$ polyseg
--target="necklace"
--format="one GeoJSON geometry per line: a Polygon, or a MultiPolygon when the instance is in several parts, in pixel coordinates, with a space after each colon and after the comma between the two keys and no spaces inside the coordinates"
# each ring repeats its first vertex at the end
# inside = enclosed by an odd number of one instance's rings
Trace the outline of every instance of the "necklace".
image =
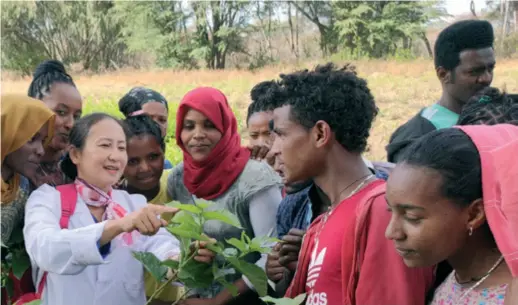
{"type": "MultiPolygon", "coordinates": [[[[457,301],[457,304],[461,304],[459,302],[465,297],[472,291],[477,287],[483,283],[499,265],[500,265],[504,258],[505,257],[501,256],[500,257],[497,261],[489,270],[485,275],[466,291],[461,295],[457,301]]],[[[455,272],[455,279],[457,279],[457,275],[455,272]]]]}
{"type": "Polygon", "coordinates": [[[357,193],[374,175],[370,174],[368,175],[358,179],[352,183],[350,184],[340,192],[335,200],[332,204],[328,211],[324,215],[324,217],[319,227],[319,229],[316,235],[315,240],[315,250],[318,246],[320,234],[325,226],[327,222],[329,217],[336,208],[339,205],[333,206],[337,203],[335,202],[340,199],[340,196],[343,192],[356,183],[361,180],[362,181],[347,197],[342,200],[342,202],[357,193]]]}

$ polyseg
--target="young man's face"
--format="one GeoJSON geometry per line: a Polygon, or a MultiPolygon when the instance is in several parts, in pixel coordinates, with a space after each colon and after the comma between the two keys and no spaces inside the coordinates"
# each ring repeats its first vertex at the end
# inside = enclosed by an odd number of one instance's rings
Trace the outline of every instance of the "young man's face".
{"type": "Polygon", "coordinates": [[[313,144],[312,133],[304,127],[290,119],[291,106],[284,106],[273,111],[273,131],[275,135],[271,150],[277,161],[282,164],[283,176],[284,183],[288,184],[307,180],[312,178],[317,172],[319,166],[315,166],[322,158],[321,153],[317,150],[313,144]]]}
{"type": "Polygon", "coordinates": [[[491,85],[493,78],[493,72],[495,65],[495,58],[493,48],[483,48],[485,49],[469,50],[462,51],[459,55],[460,59],[460,63],[454,70],[449,72],[449,81],[443,81],[445,88],[449,94],[457,100],[465,103],[473,96],[485,88],[491,85]]]}

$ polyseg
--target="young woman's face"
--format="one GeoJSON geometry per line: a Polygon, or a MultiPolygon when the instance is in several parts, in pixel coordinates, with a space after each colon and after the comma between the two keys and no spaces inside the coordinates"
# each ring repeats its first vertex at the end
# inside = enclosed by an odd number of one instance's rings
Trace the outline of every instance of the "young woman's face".
{"type": "Polygon", "coordinates": [[[127,152],[128,154],[128,163],[124,172],[124,177],[130,186],[140,190],[149,190],[158,186],[162,175],[164,164],[164,153],[160,145],[154,137],[149,135],[134,136],[129,140],[127,152]]]}
{"type": "Polygon", "coordinates": [[[52,110],[56,113],[55,128],[55,134],[50,145],[54,150],[62,150],[66,148],[69,142],[68,138],[71,130],[76,120],[80,118],[82,113],[82,98],[77,89],[72,85],[64,83],[56,83],[52,85],[49,94],[43,97],[42,101],[52,110]]]}
{"type": "Polygon", "coordinates": [[[163,103],[155,102],[147,102],[149,103],[145,103],[142,107],[142,111],[146,113],[149,116],[160,126],[162,134],[162,137],[165,137],[167,134],[168,112],[167,109],[163,103]]]}
{"type": "Polygon", "coordinates": [[[117,122],[112,119],[107,118],[100,121],[91,127],[81,151],[72,147],[70,154],[73,163],[77,165],[78,177],[83,179],[87,182],[104,190],[108,190],[113,185],[119,181],[124,171],[128,158],[126,150],[126,139],[125,134],[122,128],[117,122]]]}
{"type": "Polygon", "coordinates": [[[440,191],[443,181],[440,173],[432,169],[403,164],[397,165],[389,177],[387,184],[386,196],[388,208],[392,213],[391,220],[386,230],[386,237],[394,241],[394,246],[405,262],[406,266],[413,267],[432,266],[456,254],[465,244],[468,238],[468,227],[469,217],[468,208],[463,208],[443,196],[440,191]]]}
{"type": "Polygon", "coordinates": [[[182,142],[190,156],[196,161],[202,161],[206,159],[212,150],[220,140],[222,136],[222,134],[206,116],[200,112],[193,109],[190,109],[184,117],[182,129],[180,137],[182,142]]]}
{"type": "Polygon", "coordinates": [[[33,177],[41,162],[41,158],[44,154],[44,144],[47,139],[49,126],[47,122],[41,128],[32,138],[21,147],[6,156],[4,162],[7,167],[14,172],[26,177],[33,177]]]}
{"type": "Polygon", "coordinates": [[[272,140],[273,138],[270,131],[269,127],[269,123],[273,116],[271,112],[258,112],[251,115],[248,121],[248,132],[250,139],[249,144],[253,146],[266,146],[270,147],[273,141],[272,140]]]}

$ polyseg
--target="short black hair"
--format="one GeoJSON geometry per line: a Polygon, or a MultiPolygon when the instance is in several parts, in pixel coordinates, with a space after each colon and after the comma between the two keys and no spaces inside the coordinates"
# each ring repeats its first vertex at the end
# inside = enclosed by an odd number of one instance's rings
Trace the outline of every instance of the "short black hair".
{"type": "Polygon", "coordinates": [[[66,71],[63,63],[57,60],[46,60],[38,65],[33,75],[33,78],[29,87],[28,94],[29,96],[40,100],[46,95],[50,92],[52,85],[56,83],[63,83],[68,84],[76,88],[76,86],[72,78],[66,71]]]}
{"type": "Polygon", "coordinates": [[[460,62],[460,53],[465,50],[472,49],[481,49],[491,47],[493,47],[494,41],[494,34],[492,25],[488,21],[482,20],[464,20],[452,24],[444,29],[439,35],[435,43],[434,50],[434,62],[436,68],[442,67],[450,71],[457,67],[460,62]]]}
{"type": "MultiPolygon", "coordinates": [[[[70,132],[69,139],[69,143],[73,146],[79,150],[83,149],[91,128],[99,122],[108,119],[114,120],[116,122],[122,127],[127,140],[128,138],[128,131],[126,126],[123,122],[116,118],[110,115],[105,113],[98,112],[96,113],[92,113],[85,116],[76,121],[70,132]]],[[[72,161],[68,152],[67,152],[64,157],[60,164],[60,167],[63,173],[70,179],[75,180],[78,174],[76,165],[72,161]]]]}
{"type": "Polygon", "coordinates": [[[143,87],[134,87],[120,99],[118,104],[119,110],[125,117],[129,117],[133,112],[141,110],[143,105],[149,102],[156,102],[160,103],[164,105],[168,112],[168,103],[164,96],[158,92],[152,89],[143,87]]]}
{"type": "Polygon", "coordinates": [[[472,97],[463,107],[458,120],[457,125],[484,125],[509,124],[518,125],[518,101],[516,101],[503,92],[496,88],[492,87],[487,87],[478,94],[472,97]]]}
{"type": "Polygon", "coordinates": [[[252,101],[248,108],[246,121],[247,125],[250,118],[254,113],[272,111],[277,107],[279,100],[279,94],[281,94],[280,86],[277,81],[272,80],[270,81],[264,81],[259,83],[252,88],[250,95],[252,101]]]}
{"type": "Polygon", "coordinates": [[[157,123],[147,115],[138,115],[136,116],[131,116],[125,119],[124,122],[127,128],[128,132],[128,138],[130,139],[136,136],[148,135],[154,137],[159,144],[163,151],[165,151],[165,143],[161,133],[161,129],[157,123]]]}
{"type": "Polygon", "coordinates": [[[462,206],[466,206],[472,203],[474,200],[482,198],[481,162],[479,152],[469,136],[459,128],[448,128],[434,131],[425,135],[412,144],[404,154],[400,163],[432,169],[438,172],[442,178],[442,184],[440,188],[441,193],[444,197],[449,199],[462,206]]]}
{"type": "Polygon", "coordinates": [[[313,70],[304,70],[288,74],[281,74],[280,84],[284,92],[284,98],[280,99],[279,107],[286,105],[291,106],[291,119],[309,130],[320,120],[327,122],[334,133],[338,142],[349,152],[362,153],[366,148],[372,122],[377,115],[378,110],[373,97],[367,85],[367,81],[357,76],[354,66],[347,64],[340,69],[331,62],[324,65],[319,65],[313,70]]]}

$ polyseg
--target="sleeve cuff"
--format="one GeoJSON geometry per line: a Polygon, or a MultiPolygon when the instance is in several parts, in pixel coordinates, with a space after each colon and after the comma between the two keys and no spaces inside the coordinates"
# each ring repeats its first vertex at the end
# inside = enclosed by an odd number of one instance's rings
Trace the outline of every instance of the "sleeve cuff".
{"type": "Polygon", "coordinates": [[[106,221],[104,221],[99,223],[86,227],[74,230],[77,235],[82,237],[74,239],[71,243],[71,246],[74,264],[81,265],[90,265],[101,264],[105,262],[101,255],[99,249],[99,241],[102,235],[106,221]]]}

